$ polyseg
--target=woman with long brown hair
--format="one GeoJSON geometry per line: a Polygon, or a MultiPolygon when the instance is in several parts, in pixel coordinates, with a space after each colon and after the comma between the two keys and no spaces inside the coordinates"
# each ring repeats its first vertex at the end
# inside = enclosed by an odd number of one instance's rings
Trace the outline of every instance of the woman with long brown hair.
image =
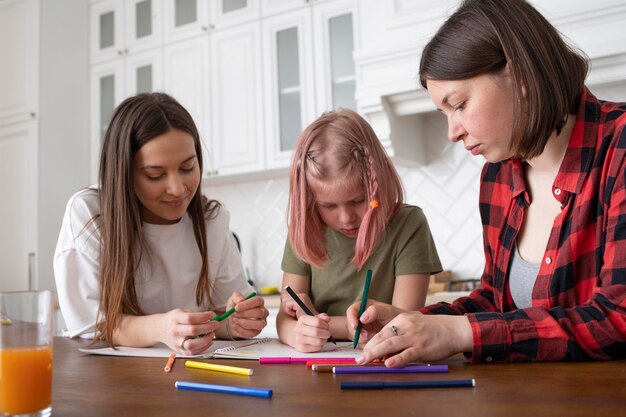
{"type": "Polygon", "coordinates": [[[202,155],[199,134],[189,113],[172,97],[160,92],[129,97],[117,107],[105,135],[100,161],[99,186],[79,191],[68,202],[54,258],[54,268],[60,306],[71,337],[95,337],[111,344],[140,347],[162,342],[174,350],[190,354],[202,352],[212,344],[213,338],[246,338],[256,336],[265,326],[268,313],[260,296],[243,300],[253,290],[246,281],[240,257],[229,229],[229,215],[219,202],[208,199],[201,194],[202,155]],[[222,322],[210,320],[217,314],[236,305],[236,313],[222,322]]]}

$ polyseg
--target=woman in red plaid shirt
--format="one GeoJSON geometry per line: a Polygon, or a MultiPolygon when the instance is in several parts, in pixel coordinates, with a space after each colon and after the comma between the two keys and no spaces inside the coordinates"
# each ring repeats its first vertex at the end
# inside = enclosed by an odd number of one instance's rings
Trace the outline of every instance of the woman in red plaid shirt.
{"type": "MultiPolygon", "coordinates": [[[[387,366],[399,366],[414,360],[436,360],[462,351],[472,361],[524,361],[603,360],[626,358],[626,128],[626,104],[598,101],[583,84],[589,67],[585,57],[566,44],[552,25],[525,0],[468,0],[447,20],[424,49],[420,65],[420,81],[441,113],[447,118],[449,141],[462,143],[472,155],[481,155],[487,160],[481,175],[480,212],[484,230],[485,266],[480,288],[450,304],[442,302],[411,313],[371,300],[360,319],[364,327],[364,353],[358,360],[361,364],[383,357],[387,366]]],[[[348,326],[356,328],[359,305],[354,303],[347,312],[348,326]]]]}

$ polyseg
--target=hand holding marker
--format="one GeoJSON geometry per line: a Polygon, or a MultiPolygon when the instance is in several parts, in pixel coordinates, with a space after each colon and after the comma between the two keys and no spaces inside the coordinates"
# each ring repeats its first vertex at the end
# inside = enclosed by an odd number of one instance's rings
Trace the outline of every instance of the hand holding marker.
{"type": "MultiPolygon", "coordinates": [[[[315,316],[312,312],[306,305],[289,286],[285,286],[285,289],[292,298],[306,314],[310,316],[315,316]]],[[[328,338],[328,342],[330,342],[336,345],[336,342],[332,336],[328,338]]]]}
{"type": "MultiPolygon", "coordinates": [[[[236,312],[236,306],[233,306],[233,307],[221,315],[217,315],[212,318],[211,321],[216,321],[220,322],[227,318],[231,315],[236,312]]],[[[194,336],[189,337],[189,339],[193,339],[205,337],[208,334],[204,333],[206,334],[201,334],[194,336]]],[[[246,297],[245,297],[243,301],[247,300],[255,296],[256,296],[256,292],[253,292],[246,297]]]]}

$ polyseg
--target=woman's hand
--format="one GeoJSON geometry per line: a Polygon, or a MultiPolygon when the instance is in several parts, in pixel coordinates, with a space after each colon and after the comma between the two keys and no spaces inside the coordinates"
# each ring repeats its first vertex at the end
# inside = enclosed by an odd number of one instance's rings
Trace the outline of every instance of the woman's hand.
{"type": "Polygon", "coordinates": [[[192,312],[188,310],[176,309],[163,314],[158,315],[162,330],[159,339],[173,350],[188,355],[194,355],[203,352],[212,345],[215,331],[219,325],[219,322],[210,320],[215,316],[215,312],[192,312]],[[202,337],[196,337],[199,335],[205,335],[202,337]]]}
{"type": "Polygon", "coordinates": [[[267,319],[269,312],[264,306],[264,298],[257,296],[245,300],[243,295],[239,292],[234,292],[227,302],[227,310],[235,306],[236,312],[227,319],[226,326],[230,326],[230,335],[237,338],[250,338],[258,335],[267,324],[267,319]]]}
{"type": "Polygon", "coordinates": [[[359,339],[359,343],[363,343],[369,340],[376,334],[391,320],[404,311],[392,305],[373,300],[368,299],[366,309],[359,318],[358,315],[360,309],[361,301],[353,303],[346,311],[346,328],[352,340],[354,340],[354,334],[360,321],[362,325],[359,339]]]}
{"type": "MultiPolygon", "coordinates": [[[[281,303],[280,305],[283,312],[289,316],[298,319],[302,316],[306,316],[307,315],[300,307],[287,291],[282,291],[281,296],[281,303]]],[[[297,293],[297,295],[301,300],[309,309],[316,316],[318,313],[313,304],[308,294],[306,293],[297,293]]]]}
{"type": "Polygon", "coordinates": [[[443,359],[457,353],[471,351],[473,338],[469,320],[464,316],[438,315],[424,315],[418,312],[404,312],[389,322],[365,345],[363,354],[357,358],[357,363],[366,364],[375,359],[383,359],[386,367],[398,367],[413,361],[427,361],[443,359]]]}

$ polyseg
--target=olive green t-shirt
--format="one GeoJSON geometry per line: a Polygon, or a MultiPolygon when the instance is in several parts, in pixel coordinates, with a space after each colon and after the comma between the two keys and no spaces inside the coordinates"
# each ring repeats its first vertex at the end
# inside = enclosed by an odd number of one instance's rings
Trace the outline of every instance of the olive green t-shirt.
{"type": "Polygon", "coordinates": [[[415,206],[404,205],[389,223],[375,250],[370,256],[359,272],[352,262],[357,237],[348,237],[327,227],[326,232],[327,250],[331,259],[326,262],[324,269],[317,269],[297,258],[287,238],[281,267],[284,272],[311,277],[310,296],[317,310],[333,316],[343,316],[352,303],[361,299],[367,269],[372,269],[373,273],[368,298],[391,304],[396,276],[423,273],[431,274],[440,272],[442,268],[426,218],[421,209],[415,206]]]}

